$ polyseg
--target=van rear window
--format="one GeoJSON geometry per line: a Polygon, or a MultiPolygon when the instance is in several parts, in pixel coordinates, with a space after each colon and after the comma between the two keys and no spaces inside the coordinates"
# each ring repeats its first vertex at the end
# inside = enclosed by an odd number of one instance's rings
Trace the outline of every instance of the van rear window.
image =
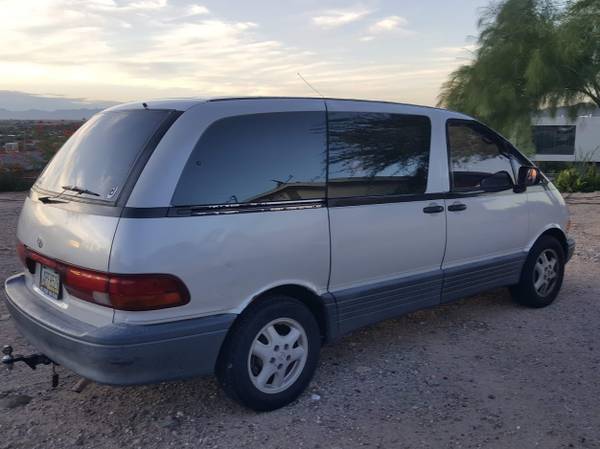
{"type": "Polygon", "coordinates": [[[49,163],[36,183],[36,187],[47,191],[59,193],[64,191],[65,195],[78,195],[73,190],[65,190],[66,186],[89,191],[78,194],[83,199],[103,200],[111,202],[116,201],[136,161],[147,144],[170,114],[169,110],[130,110],[128,111],[108,111],[97,114],[87,121],[63,146],[49,163]]]}

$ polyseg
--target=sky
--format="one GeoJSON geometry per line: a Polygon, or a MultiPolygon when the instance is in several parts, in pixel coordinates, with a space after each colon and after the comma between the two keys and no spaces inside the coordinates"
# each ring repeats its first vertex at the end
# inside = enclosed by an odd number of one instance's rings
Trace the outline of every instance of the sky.
{"type": "Polygon", "coordinates": [[[474,49],[478,15],[490,0],[367,0],[359,2],[328,0],[249,0],[225,1],[165,0],[0,0],[2,30],[0,42],[0,90],[25,92],[48,96],[118,102],[171,97],[238,95],[270,95],[315,96],[314,92],[297,76],[298,72],[324,96],[375,99],[434,105],[442,82],[453,69],[469,60],[474,49]]]}

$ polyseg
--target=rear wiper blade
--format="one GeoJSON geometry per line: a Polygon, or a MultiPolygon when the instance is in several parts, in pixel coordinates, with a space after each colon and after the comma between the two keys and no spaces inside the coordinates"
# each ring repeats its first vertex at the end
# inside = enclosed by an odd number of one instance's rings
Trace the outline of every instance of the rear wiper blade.
{"type": "Polygon", "coordinates": [[[97,193],[90,190],[73,185],[65,185],[67,186],[62,186],[63,191],[70,191],[75,192],[79,195],[84,194],[95,196],[99,196],[101,195],[97,193]]]}
{"type": "Polygon", "coordinates": [[[39,197],[39,201],[45,204],[62,204],[70,202],[66,199],[62,199],[63,194],[67,191],[75,192],[79,195],[85,194],[95,196],[101,196],[97,193],[74,185],[66,185],[62,187],[62,191],[58,195],[52,196],[47,196],[39,197]]]}

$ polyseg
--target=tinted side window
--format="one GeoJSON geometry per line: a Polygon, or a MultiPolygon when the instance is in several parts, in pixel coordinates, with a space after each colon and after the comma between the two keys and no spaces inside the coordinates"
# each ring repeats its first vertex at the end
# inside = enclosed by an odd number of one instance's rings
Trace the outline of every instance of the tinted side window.
{"type": "Polygon", "coordinates": [[[377,113],[336,112],[329,114],[329,175],[328,196],[334,198],[360,196],[398,195],[405,194],[422,194],[426,191],[431,131],[431,125],[428,117],[397,114],[377,113]]]}
{"type": "Polygon", "coordinates": [[[214,123],[205,131],[192,153],[183,171],[173,198],[173,206],[190,205],[227,204],[315,199],[325,198],[326,125],[324,112],[284,112],[246,115],[225,118],[214,123]]]}
{"type": "Polygon", "coordinates": [[[459,121],[449,121],[447,127],[453,190],[460,191],[480,190],[480,182],[485,178],[504,171],[514,183],[515,180],[510,157],[504,149],[504,145],[501,139],[492,133],[483,126],[475,122],[459,121]]]}
{"type": "Polygon", "coordinates": [[[538,154],[550,154],[573,155],[575,151],[576,126],[553,126],[540,125],[532,127],[533,140],[538,154]]]}

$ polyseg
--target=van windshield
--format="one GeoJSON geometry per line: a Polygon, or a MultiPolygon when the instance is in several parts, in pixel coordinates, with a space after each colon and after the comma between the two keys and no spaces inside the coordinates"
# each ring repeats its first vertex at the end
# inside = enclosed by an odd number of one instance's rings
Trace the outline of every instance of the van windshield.
{"type": "MultiPolygon", "coordinates": [[[[98,194],[91,197],[80,193],[79,197],[98,199],[112,202],[116,200],[124,185],[138,157],[146,145],[172,111],[162,110],[129,110],[127,111],[106,111],[92,117],[74,133],[51,160],[36,183],[36,187],[47,191],[59,193],[64,191],[66,187],[74,187],[98,194]]],[[[63,193],[74,195],[78,190],[68,189],[63,193]]]]}

